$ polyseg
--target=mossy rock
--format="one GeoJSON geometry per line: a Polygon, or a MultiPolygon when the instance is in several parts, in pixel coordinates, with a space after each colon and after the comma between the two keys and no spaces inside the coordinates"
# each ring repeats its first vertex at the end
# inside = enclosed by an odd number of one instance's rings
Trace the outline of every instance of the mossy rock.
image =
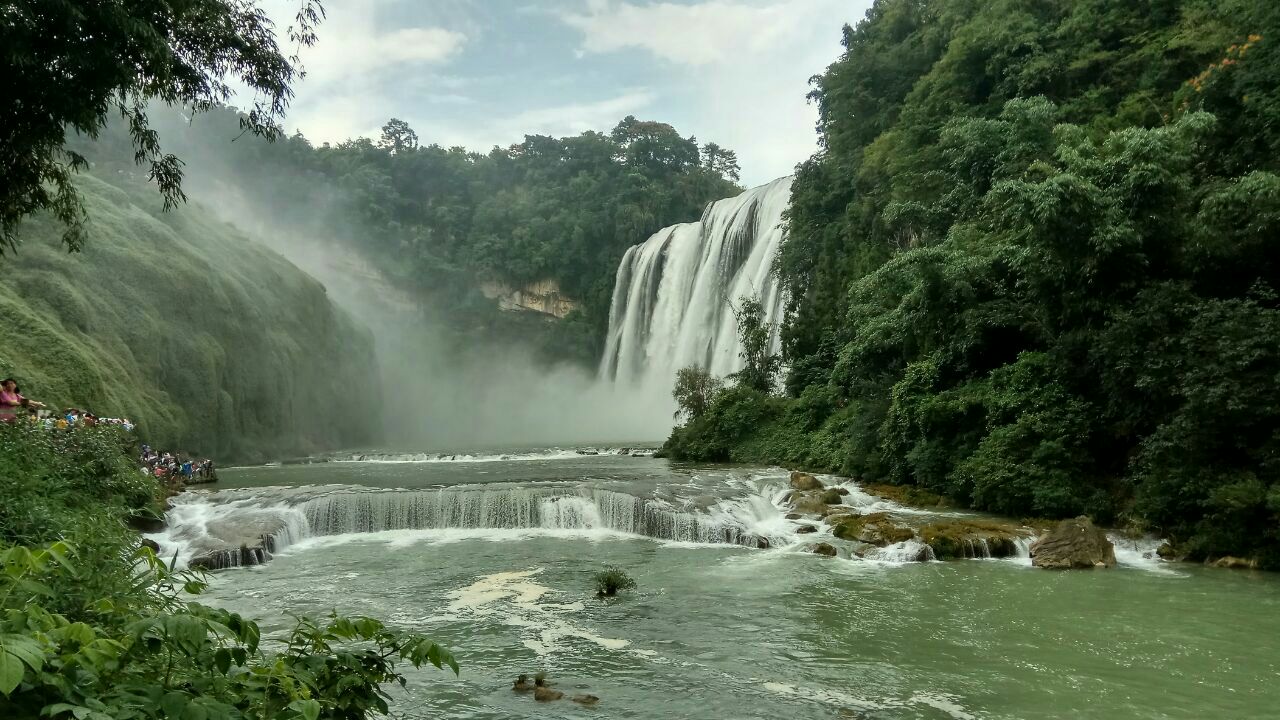
{"type": "Polygon", "coordinates": [[[819,515],[825,512],[829,505],[824,501],[823,496],[824,492],[820,490],[813,490],[811,491],[799,491],[792,493],[789,499],[790,506],[797,512],[808,514],[819,515]]]}
{"type": "Polygon", "coordinates": [[[863,486],[865,491],[872,494],[892,501],[905,506],[932,508],[937,507],[946,507],[950,505],[943,496],[924,489],[913,486],[908,486],[881,484],[863,486]]]}
{"type": "Polygon", "coordinates": [[[950,559],[1011,557],[1018,553],[1017,541],[1027,536],[1026,531],[1012,524],[978,520],[958,520],[934,523],[921,528],[920,533],[923,542],[931,548],[935,558],[941,560],[950,559]]]}
{"type": "Polygon", "coordinates": [[[829,488],[822,492],[821,498],[823,502],[829,505],[837,505],[842,504],[842,495],[837,488],[829,488]]]}
{"type": "Polygon", "coordinates": [[[882,547],[912,539],[916,535],[911,529],[896,525],[887,513],[879,512],[865,515],[837,516],[830,519],[835,537],[846,540],[862,542],[882,547]]]}

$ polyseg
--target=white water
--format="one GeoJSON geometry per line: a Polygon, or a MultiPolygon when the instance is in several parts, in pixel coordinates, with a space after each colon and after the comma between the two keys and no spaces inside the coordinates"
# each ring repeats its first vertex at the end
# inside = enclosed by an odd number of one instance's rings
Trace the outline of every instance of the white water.
{"type": "Polygon", "coordinates": [[[765,309],[766,321],[774,326],[774,344],[778,345],[777,330],[783,311],[783,295],[771,271],[782,240],[781,217],[789,202],[792,178],[786,177],[709,205],[700,221],[668,227],[626,252],[618,270],[600,373],[603,378],[667,393],[677,369],[692,365],[707,368],[713,375],[725,375],[740,369],[739,344],[731,306],[745,296],[757,296],[765,309]]]}

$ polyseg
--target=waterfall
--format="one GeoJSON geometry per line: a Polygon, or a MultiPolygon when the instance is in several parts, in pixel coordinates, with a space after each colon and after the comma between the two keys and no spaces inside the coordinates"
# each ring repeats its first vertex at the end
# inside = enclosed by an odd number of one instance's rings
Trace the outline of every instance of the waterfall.
{"type": "Polygon", "coordinates": [[[736,326],[730,306],[744,296],[757,296],[765,309],[766,321],[774,326],[774,347],[780,346],[777,334],[784,306],[783,294],[771,271],[782,240],[782,214],[789,202],[792,178],[786,177],[709,205],[699,222],[666,227],[625,253],[617,272],[600,375],[605,379],[636,385],[669,385],[677,369],[691,365],[703,366],[716,375],[725,375],[741,368],[736,326]]]}
{"type": "Polygon", "coordinates": [[[763,494],[723,500],[707,509],[675,506],[668,502],[590,486],[529,488],[508,485],[492,487],[450,487],[431,490],[369,490],[340,487],[274,489],[182,496],[169,512],[166,531],[149,536],[160,544],[164,558],[177,553],[180,561],[212,569],[259,564],[294,543],[312,537],[404,530],[481,529],[602,530],[660,540],[706,544],[727,544],[761,548],[792,542],[791,531],[782,529],[782,510],[763,494]]]}

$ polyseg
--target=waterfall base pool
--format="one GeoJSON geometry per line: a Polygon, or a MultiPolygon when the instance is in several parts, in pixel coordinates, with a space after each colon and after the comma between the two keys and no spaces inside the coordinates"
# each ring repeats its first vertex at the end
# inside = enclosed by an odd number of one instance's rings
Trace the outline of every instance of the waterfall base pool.
{"type": "MultiPolygon", "coordinates": [[[[1280,634],[1280,579],[1272,574],[1218,570],[1152,561],[1135,552],[1120,552],[1122,566],[1107,571],[1051,572],[1031,568],[1023,558],[918,563],[820,557],[801,549],[814,536],[794,536],[771,499],[784,477],[778,470],[674,467],[662,460],[609,456],[463,462],[357,462],[225,471],[220,491],[202,499],[207,517],[232,497],[238,509],[302,507],[279,500],[321,484],[376,493],[487,490],[491,501],[509,491],[583,497],[583,488],[631,495],[649,506],[690,514],[711,528],[738,524],[746,534],[773,537],[772,548],[647,536],[635,528],[598,527],[599,518],[504,520],[486,528],[480,515],[412,520],[419,528],[333,527],[330,534],[301,532],[268,564],[218,573],[205,600],[259,619],[270,634],[288,626],[288,614],[364,613],[428,635],[452,648],[463,668],[460,678],[433,668],[411,672],[408,688],[396,691],[395,713],[408,718],[618,717],[625,718],[1274,718],[1280,701],[1280,634]],[[517,674],[545,671],[566,696],[584,692],[601,698],[594,709],[563,701],[543,704],[510,689],[517,674]],[[639,586],[613,600],[596,599],[591,576],[606,564],[625,568],[639,586]]],[[[165,541],[182,534],[175,522],[165,541]]]]}

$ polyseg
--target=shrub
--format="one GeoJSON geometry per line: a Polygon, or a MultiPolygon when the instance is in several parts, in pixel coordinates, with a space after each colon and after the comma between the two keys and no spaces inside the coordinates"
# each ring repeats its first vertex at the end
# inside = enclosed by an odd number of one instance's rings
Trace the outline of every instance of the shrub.
{"type": "Polygon", "coordinates": [[[595,578],[598,597],[609,597],[616,596],[619,591],[636,588],[636,582],[624,571],[614,566],[607,566],[604,570],[596,573],[595,578]]]}

